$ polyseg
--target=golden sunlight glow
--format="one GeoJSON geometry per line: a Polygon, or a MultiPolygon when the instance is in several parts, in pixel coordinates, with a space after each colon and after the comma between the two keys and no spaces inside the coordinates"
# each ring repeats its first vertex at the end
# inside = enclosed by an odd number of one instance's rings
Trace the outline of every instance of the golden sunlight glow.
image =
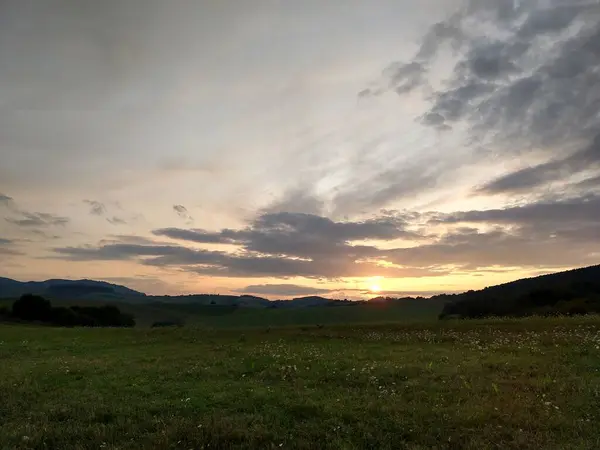
{"type": "Polygon", "coordinates": [[[370,286],[370,291],[374,293],[377,293],[381,291],[381,286],[377,284],[374,284],[370,286]]]}

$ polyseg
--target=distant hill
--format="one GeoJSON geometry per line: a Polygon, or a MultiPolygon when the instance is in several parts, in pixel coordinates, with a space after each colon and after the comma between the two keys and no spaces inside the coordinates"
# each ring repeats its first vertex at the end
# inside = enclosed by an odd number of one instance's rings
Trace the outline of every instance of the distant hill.
{"type": "Polygon", "coordinates": [[[341,303],[352,303],[333,300],[318,296],[311,296],[295,298],[288,300],[270,300],[260,297],[249,295],[236,296],[232,295],[206,294],[191,294],[193,295],[173,296],[147,296],[148,300],[157,303],[184,304],[190,304],[210,306],[223,306],[234,307],[257,308],[300,308],[333,305],[337,305],[341,303]]]}
{"type": "Polygon", "coordinates": [[[431,309],[440,308],[441,316],[482,317],[493,315],[505,315],[550,314],[558,312],[600,311],[600,265],[526,279],[459,294],[446,294],[434,296],[429,299],[418,297],[393,298],[377,297],[365,302],[330,299],[318,296],[299,297],[289,300],[271,300],[251,295],[234,295],[202,294],[171,296],[151,296],[122,286],[101,281],[87,280],[50,280],[39,282],[21,282],[6,278],[0,278],[0,299],[15,299],[26,293],[41,295],[52,300],[75,301],[95,301],[114,302],[120,305],[144,305],[149,312],[167,308],[178,313],[201,312],[208,315],[228,314],[235,310],[262,309],[309,309],[317,307],[356,306],[360,305],[381,306],[399,306],[420,309],[424,307],[431,309]]]}
{"type": "Polygon", "coordinates": [[[589,312],[600,312],[600,265],[523,279],[474,291],[454,295],[438,296],[446,298],[448,302],[444,308],[441,317],[454,316],[466,317],[507,316],[519,316],[535,314],[549,315],[554,314],[581,314],[589,312]]]}
{"type": "Polygon", "coordinates": [[[86,280],[68,280],[54,279],[38,282],[33,281],[25,282],[21,282],[6,278],[0,278],[0,298],[16,298],[26,294],[34,294],[43,296],[52,299],[85,300],[115,300],[128,299],[131,301],[144,301],[147,296],[143,293],[128,288],[123,286],[102,281],[86,280]]]}

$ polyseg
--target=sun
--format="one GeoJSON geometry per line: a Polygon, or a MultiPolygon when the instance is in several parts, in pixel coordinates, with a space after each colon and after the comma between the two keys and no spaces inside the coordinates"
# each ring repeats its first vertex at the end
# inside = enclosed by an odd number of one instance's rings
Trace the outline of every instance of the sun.
{"type": "Polygon", "coordinates": [[[370,291],[374,293],[377,293],[381,291],[381,286],[378,284],[374,284],[369,287],[370,291]]]}

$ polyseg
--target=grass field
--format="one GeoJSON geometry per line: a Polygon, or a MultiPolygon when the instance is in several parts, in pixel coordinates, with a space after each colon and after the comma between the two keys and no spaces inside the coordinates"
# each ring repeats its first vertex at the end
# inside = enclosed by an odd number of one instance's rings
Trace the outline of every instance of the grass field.
{"type": "MultiPolygon", "coordinates": [[[[182,321],[186,326],[216,328],[228,328],[275,327],[299,325],[319,325],[394,322],[407,322],[436,320],[443,307],[443,302],[438,300],[408,301],[393,305],[363,305],[336,307],[322,307],[267,309],[245,308],[234,308],[227,306],[208,306],[191,303],[187,304],[167,303],[150,303],[138,304],[107,302],[103,301],[91,302],[51,300],[54,306],[88,305],[93,304],[99,305],[112,304],[118,307],[121,311],[134,316],[138,327],[149,327],[155,321],[182,321]]],[[[4,306],[10,308],[14,300],[0,300],[0,307],[4,306]]]]}
{"type": "Polygon", "coordinates": [[[66,329],[0,325],[0,448],[71,449],[197,449],[201,448],[306,449],[451,449],[600,449],[600,318],[581,318],[443,322],[424,324],[384,324],[266,329],[66,329]]]}

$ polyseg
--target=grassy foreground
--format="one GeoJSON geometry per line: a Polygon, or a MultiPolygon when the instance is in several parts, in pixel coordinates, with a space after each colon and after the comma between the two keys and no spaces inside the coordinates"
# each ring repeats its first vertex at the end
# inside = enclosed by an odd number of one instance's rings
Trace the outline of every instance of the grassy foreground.
{"type": "Polygon", "coordinates": [[[0,449],[26,448],[45,449],[193,449],[268,448],[307,449],[451,449],[600,449],[600,318],[446,322],[421,325],[404,324],[240,330],[152,329],[61,329],[0,325],[0,449]]]}

